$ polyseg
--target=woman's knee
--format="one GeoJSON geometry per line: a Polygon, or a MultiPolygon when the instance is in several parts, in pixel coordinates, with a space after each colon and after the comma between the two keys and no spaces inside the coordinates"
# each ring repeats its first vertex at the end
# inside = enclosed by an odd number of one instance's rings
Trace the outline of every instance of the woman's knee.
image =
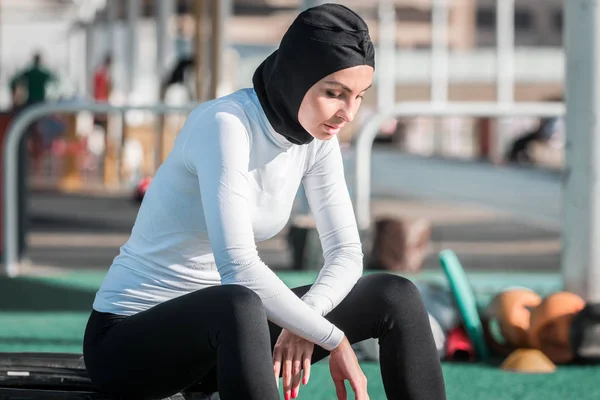
{"type": "Polygon", "coordinates": [[[376,307],[389,311],[395,310],[398,311],[412,311],[424,309],[423,301],[421,294],[415,284],[410,280],[401,276],[385,273],[378,273],[363,277],[362,279],[366,280],[370,288],[370,293],[377,303],[376,307]]]}
{"type": "Polygon", "coordinates": [[[271,348],[271,342],[268,322],[265,308],[259,296],[252,290],[240,285],[223,285],[223,292],[225,296],[222,297],[225,306],[220,308],[220,326],[217,337],[214,337],[215,345],[223,349],[229,348],[235,352],[241,347],[251,348],[255,351],[260,351],[259,348],[269,352],[271,348]]]}
{"type": "Polygon", "coordinates": [[[239,285],[224,285],[220,288],[223,292],[223,304],[226,308],[225,312],[232,316],[235,319],[245,319],[249,318],[254,319],[261,318],[266,320],[266,312],[261,299],[252,289],[239,285]]]}

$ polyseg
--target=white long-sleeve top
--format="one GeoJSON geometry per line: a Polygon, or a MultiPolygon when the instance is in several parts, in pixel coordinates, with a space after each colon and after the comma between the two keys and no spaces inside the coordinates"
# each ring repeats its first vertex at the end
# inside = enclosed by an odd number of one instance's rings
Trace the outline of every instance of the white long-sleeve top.
{"type": "MultiPolygon", "coordinates": [[[[237,284],[253,289],[261,298],[270,321],[328,350],[335,348],[343,339],[343,332],[324,318],[347,295],[362,274],[362,249],[351,201],[345,181],[341,152],[337,138],[326,141],[315,140],[307,145],[293,145],[271,127],[253,89],[242,89],[232,94],[200,105],[189,115],[168,156],[155,175],[143,201],[129,239],[121,248],[96,295],[93,307],[96,311],[131,315],[178,296],[218,284],[237,284]],[[289,220],[292,207],[300,182],[304,186],[324,250],[324,265],[312,287],[302,299],[298,298],[259,257],[255,244],[279,233],[289,220]]],[[[203,304],[198,307],[212,307],[212,304],[203,304]]]]}

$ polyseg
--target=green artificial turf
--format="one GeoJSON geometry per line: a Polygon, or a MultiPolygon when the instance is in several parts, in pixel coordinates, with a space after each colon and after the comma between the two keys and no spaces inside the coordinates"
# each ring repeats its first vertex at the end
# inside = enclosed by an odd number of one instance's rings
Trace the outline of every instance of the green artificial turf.
{"type": "MultiPolygon", "coordinates": [[[[85,325],[95,292],[104,276],[104,272],[88,271],[77,271],[49,277],[0,278],[0,352],[81,352],[81,343],[85,325]]],[[[547,375],[529,375],[506,372],[494,365],[455,363],[443,363],[448,399],[470,399],[517,400],[600,399],[600,385],[596,384],[600,376],[600,369],[591,367],[560,367],[556,373],[547,375]]],[[[470,274],[475,290],[483,303],[495,291],[511,285],[526,285],[542,293],[560,289],[560,276],[553,274],[482,274],[470,274]]],[[[314,365],[309,385],[301,388],[299,399],[322,400],[335,399],[335,390],[330,378],[326,361],[314,365]]],[[[371,400],[386,399],[378,365],[374,363],[363,362],[362,366],[369,379],[369,391],[371,400]]],[[[284,272],[278,273],[284,282],[291,287],[309,284],[315,279],[316,272],[284,272]]],[[[444,281],[441,273],[423,273],[412,278],[444,281]]]]}

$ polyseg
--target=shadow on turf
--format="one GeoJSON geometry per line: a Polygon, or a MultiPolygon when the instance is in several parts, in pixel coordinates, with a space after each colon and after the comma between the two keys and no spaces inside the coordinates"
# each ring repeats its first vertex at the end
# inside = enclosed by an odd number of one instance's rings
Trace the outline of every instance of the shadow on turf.
{"type": "Polygon", "coordinates": [[[446,360],[442,361],[443,364],[450,365],[471,365],[483,367],[488,368],[500,368],[501,364],[506,358],[499,355],[494,355],[485,361],[481,360],[468,361],[462,360],[446,360]]]}
{"type": "Polygon", "coordinates": [[[0,337],[0,343],[5,346],[8,345],[14,346],[33,345],[58,346],[82,346],[82,339],[58,339],[36,338],[10,337],[0,337]]]}
{"type": "Polygon", "coordinates": [[[96,291],[62,285],[57,285],[30,278],[0,278],[0,311],[90,311],[96,291]]]}

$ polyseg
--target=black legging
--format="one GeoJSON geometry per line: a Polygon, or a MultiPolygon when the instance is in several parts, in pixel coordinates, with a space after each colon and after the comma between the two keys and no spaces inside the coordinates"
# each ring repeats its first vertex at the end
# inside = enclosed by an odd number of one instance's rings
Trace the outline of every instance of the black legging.
{"type": "MultiPolygon", "coordinates": [[[[252,290],[236,285],[225,285],[204,289],[167,301],[148,310],[129,317],[93,312],[87,325],[84,341],[84,356],[87,369],[92,381],[101,391],[124,398],[160,399],[188,389],[200,382],[202,387],[218,389],[222,400],[239,399],[254,399],[271,400],[280,399],[273,374],[272,349],[282,329],[268,321],[260,298],[252,290]]],[[[380,273],[363,276],[342,302],[325,317],[344,332],[351,344],[370,338],[379,338],[381,371],[386,394],[389,399],[424,400],[442,400],[446,398],[441,366],[428,319],[421,296],[416,287],[407,279],[389,274],[380,273]]],[[[316,345],[311,362],[315,363],[326,357],[329,352],[316,345]]],[[[302,296],[310,286],[292,289],[296,295],[302,296]]]]}

